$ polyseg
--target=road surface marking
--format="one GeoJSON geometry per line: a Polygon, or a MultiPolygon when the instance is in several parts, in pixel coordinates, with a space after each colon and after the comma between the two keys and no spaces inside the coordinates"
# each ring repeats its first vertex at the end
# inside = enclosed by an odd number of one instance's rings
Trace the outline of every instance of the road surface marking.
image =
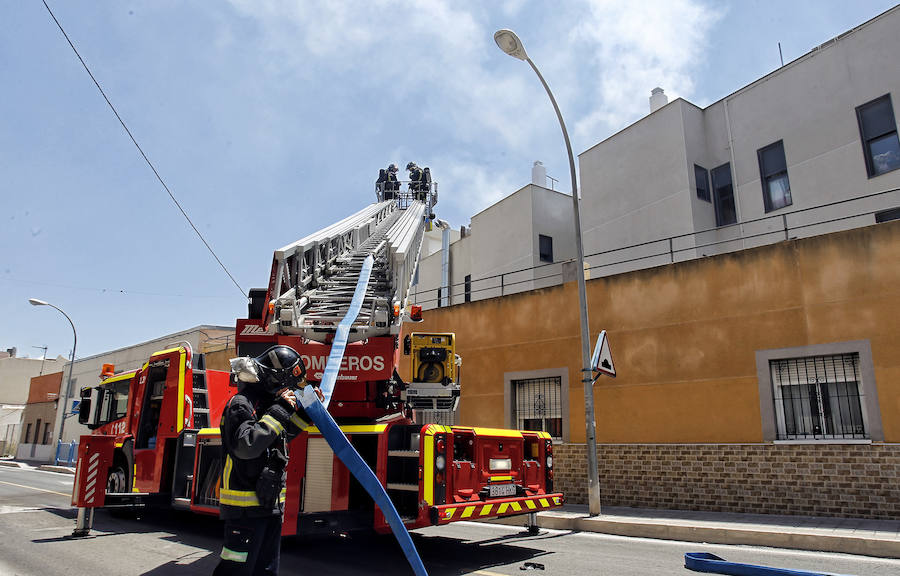
{"type": "Polygon", "coordinates": [[[55,494],[68,497],[71,497],[71,493],[63,493],[34,487],[12,483],[10,482],[0,481],[0,484],[4,484],[33,490],[55,494]]]}

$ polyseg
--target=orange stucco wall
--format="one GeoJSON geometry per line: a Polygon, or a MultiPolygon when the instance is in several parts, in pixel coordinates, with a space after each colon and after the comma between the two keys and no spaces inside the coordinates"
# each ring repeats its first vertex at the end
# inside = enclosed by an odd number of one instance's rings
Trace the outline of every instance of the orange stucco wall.
{"type": "MultiPolygon", "coordinates": [[[[856,340],[870,340],[885,441],[900,442],[900,221],[883,224],[592,280],[587,283],[592,344],[600,330],[607,329],[618,378],[600,378],[594,391],[598,443],[707,442],[762,442],[762,435],[755,351],[856,340]]],[[[580,383],[580,338],[575,281],[565,285],[429,311],[414,331],[452,331],[457,333],[457,351],[463,358],[460,422],[470,425],[500,426],[504,425],[504,373],[569,366],[570,442],[584,442],[583,388],[580,383]]],[[[400,374],[408,375],[408,357],[403,358],[400,374]]]]}

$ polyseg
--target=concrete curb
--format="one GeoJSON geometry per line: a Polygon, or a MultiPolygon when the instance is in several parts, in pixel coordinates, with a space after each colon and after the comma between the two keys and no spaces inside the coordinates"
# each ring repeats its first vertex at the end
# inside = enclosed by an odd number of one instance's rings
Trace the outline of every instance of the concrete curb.
{"type": "Polygon", "coordinates": [[[20,463],[15,461],[9,460],[0,460],[0,466],[21,468],[24,466],[20,463]]]}
{"type": "MultiPolygon", "coordinates": [[[[849,530],[827,530],[780,526],[767,529],[763,527],[727,526],[720,522],[699,525],[695,522],[684,524],[663,519],[648,521],[639,519],[593,518],[580,514],[565,514],[537,513],[537,523],[542,528],[562,530],[592,532],[631,537],[638,537],[715,544],[761,546],[811,551],[832,552],[888,558],[900,558],[900,539],[889,539],[859,535],[849,530]]],[[[509,525],[520,526],[525,524],[525,517],[497,518],[493,522],[509,525]]]]}
{"type": "Polygon", "coordinates": [[[38,470],[69,474],[75,475],[75,468],[71,467],[60,466],[50,465],[42,465],[38,466],[38,470]]]}

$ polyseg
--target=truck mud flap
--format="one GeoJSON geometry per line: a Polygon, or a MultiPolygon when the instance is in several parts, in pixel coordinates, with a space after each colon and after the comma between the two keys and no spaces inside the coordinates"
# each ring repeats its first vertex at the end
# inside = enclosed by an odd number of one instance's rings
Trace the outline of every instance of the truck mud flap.
{"type": "Polygon", "coordinates": [[[463,520],[474,520],[539,512],[559,508],[564,504],[564,497],[562,493],[549,494],[523,498],[494,499],[489,501],[473,501],[436,506],[432,506],[430,510],[430,517],[432,524],[437,525],[463,520]]]}

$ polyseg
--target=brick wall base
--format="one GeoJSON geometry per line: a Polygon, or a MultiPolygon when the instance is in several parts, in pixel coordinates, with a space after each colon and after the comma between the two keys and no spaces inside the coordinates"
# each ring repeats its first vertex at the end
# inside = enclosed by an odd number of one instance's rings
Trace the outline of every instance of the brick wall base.
{"type": "MultiPolygon", "coordinates": [[[[635,444],[598,446],[601,499],[603,505],[647,508],[887,519],[900,519],[900,444],[635,444]]],[[[586,451],[584,444],[560,444],[554,446],[554,488],[565,493],[569,503],[587,504],[586,451]]]]}

